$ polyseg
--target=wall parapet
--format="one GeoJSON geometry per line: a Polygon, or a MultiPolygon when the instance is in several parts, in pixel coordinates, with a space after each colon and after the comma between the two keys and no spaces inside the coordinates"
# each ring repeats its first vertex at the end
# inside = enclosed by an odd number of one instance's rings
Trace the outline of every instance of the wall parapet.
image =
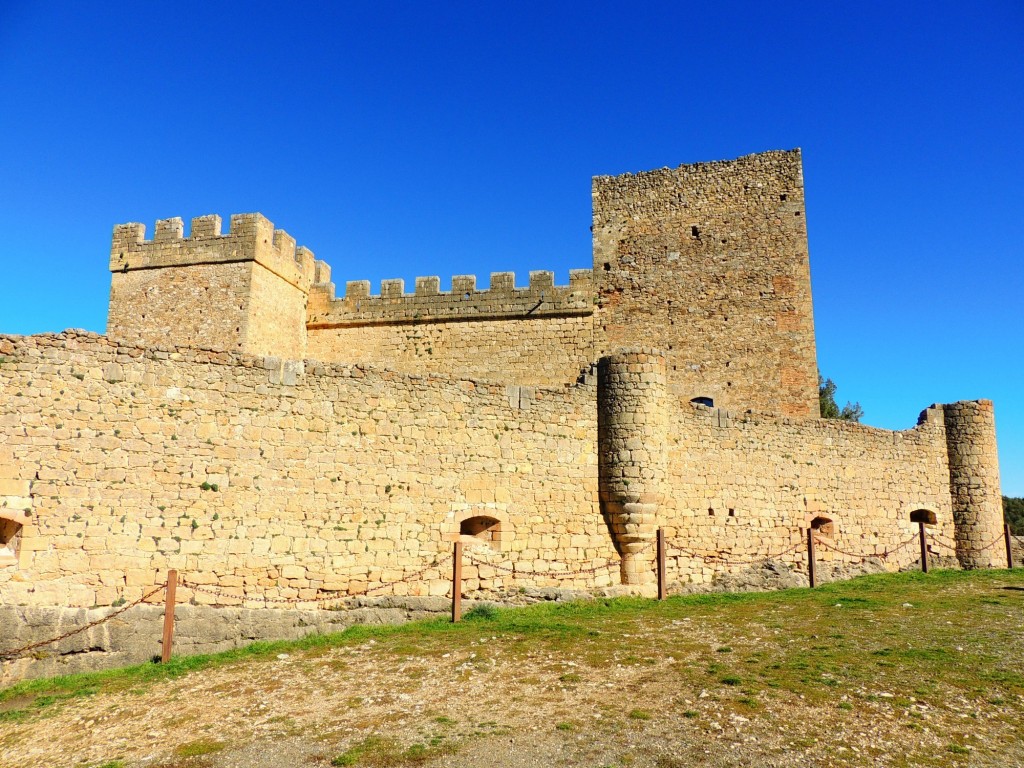
{"type": "Polygon", "coordinates": [[[593,275],[590,269],[570,270],[570,285],[556,285],[551,271],[531,271],[528,288],[516,288],[514,272],[491,273],[488,289],[477,288],[477,278],[472,275],[453,276],[451,291],[440,291],[440,278],[436,276],[416,277],[414,293],[407,293],[402,279],[383,280],[381,294],[371,295],[369,281],[350,281],[346,283],[344,296],[336,298],[334,282],[319,282],[312,287],[307,320],[307,328],[324,328],[381,324],[419,323],[423,322],[591,315],[594,310],[593,275]]]}
{"type": "Polygon", "coordinates": [[[114,226],[109,266],[112,273],[204,264],[221,264],[253,260],[306,293],[319,271],[323,270],[308,247],[296,246],[296,240],[283,230],[275,229],[273,223],[258,213],[232,214],[230,221],[230,232],[222,234],[222,218],[215,214],[192,218],[190,235],[185,238],[183,221],[179,217],[157,220],[152,240],[145,240],[146,226],[141,223],[128,223],[114,226]]]}

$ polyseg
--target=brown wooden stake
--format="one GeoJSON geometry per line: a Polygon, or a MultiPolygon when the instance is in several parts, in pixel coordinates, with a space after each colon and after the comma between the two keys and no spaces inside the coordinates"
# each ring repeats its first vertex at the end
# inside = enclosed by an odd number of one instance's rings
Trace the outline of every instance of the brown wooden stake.
{"type": "Polygon", "coordinates": [[[928,572],[927,543],[925,526],[925,522],[919,520],[920,551],[921,557],[921,569],[924,574],[928,572]]]}
{"type": "Polygon", "coordinates": [[[161,659],[162,663],[166,663],[171,659],[174,625],[175,600],[177,580],[177,571],[172,569],[167,572],[167,580],[165,594],[165,604],[161,659]]]}
{"type": "Polygon", "coordinates": [[[452,622],[458,622],[461,618],[461,607],[462,567],[462,552],[463,546],[462,542],[455,542],[454,546],[453,561],[452,594],[452,622]]]}
{"type": "Polygon", "coordinates": [[[807,546],[808,566],[809,584],[812,589],[816,586],[815,562],[814,539],[814,529],[809,527],[807,534],[807,546]]]}
{"type": "Polygon", "coordinates": [[[658,600],[665,600],[667,592],[666,571],[666,552],[664,530],[660,527],[657,531],[657,567],[658,589],[658,600]]]}
{"type": "Polygon", "coordinates": [[[1004,524],[1004,533],[1007,564],[1008,570],[1013,568],[1012,548],[1011,541],[1011,533],[1009,524],[1004,524]]]}

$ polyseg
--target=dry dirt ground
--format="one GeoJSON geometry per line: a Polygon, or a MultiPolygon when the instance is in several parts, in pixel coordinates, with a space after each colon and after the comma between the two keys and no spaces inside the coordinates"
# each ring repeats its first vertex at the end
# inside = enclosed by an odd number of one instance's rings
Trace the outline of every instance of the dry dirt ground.
{"type": "Polygon", "coordinates": [[[885,582],[873,589],[826,588],[794,602],[772,595],[727,606],[676,601],[577,622],[571,615],[545,629],[517,631],[508,621],[465,621],[458,630],[357,637],[333,646],[303,649],[205,668],[174,679],[133,683],[59,703],[23,719],[0,723],[0,764],[6,768],[106,767],[113,768],[253,768],[344,765],[502,766],[774,766],[917,765],[1024,766],[1021,714],[1024,707],[1019,675],[978,673],[981,666],[1021,668],[1024,575],[972,586],[964,581],[888,596],[885,582]],[[947,590],[928,604],[928,590],[947,590]]]}

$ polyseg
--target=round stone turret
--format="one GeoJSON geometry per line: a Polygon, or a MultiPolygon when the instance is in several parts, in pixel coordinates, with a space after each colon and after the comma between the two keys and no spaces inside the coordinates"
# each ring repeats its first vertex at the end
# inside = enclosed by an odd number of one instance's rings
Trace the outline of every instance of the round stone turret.
{"type": "Polygon", "coordinates": [[[659,505],[662,501],[666,461],[665,444],[667,429],[667,381],[665,356],[656,349],[623,349],[600,360],[598,368],[598,422],[600,489],[602,509],[622,559],[622,583],[629,585],[654,584],[655,538],[659,505]]]}
{"type": "Polygon", "coordinates": [[[999,566],[1003,564],[1003,546],[1000,538],[1003,528],[1003,517],[993,403],[987,400],[957,402],[943,406],[950,474],[950,489],[958,560],[963,568],[975,568],[999,566]]]}

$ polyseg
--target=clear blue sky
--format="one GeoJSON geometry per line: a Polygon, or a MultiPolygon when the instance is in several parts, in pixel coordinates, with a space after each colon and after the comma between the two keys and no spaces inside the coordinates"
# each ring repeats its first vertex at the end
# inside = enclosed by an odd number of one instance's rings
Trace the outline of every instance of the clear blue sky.
{"type": "Polygon", "coordinates": [[[800,146],[803,150],[819,364],[839,385],[838,400],[860,400],[871,425],[903,429],[930,403],[983,397],[995,400],[1004,494],[1024,496],[1024,185],[1024,6],[1018,0],[976,3],[422,3],[254,4],[203,2],[0,3],[0,260],[3,284],[0,332],[29,333],[80,327],[103,332],[109,283],[106,264],[113,224],[206,214],[260,211],[332,265],[336,281],[383,278],[457,274],[515,270],[521,285],[530,269],[553,269],[564,283],[570,268],[590,266],[590,177],[800,146]]]}

